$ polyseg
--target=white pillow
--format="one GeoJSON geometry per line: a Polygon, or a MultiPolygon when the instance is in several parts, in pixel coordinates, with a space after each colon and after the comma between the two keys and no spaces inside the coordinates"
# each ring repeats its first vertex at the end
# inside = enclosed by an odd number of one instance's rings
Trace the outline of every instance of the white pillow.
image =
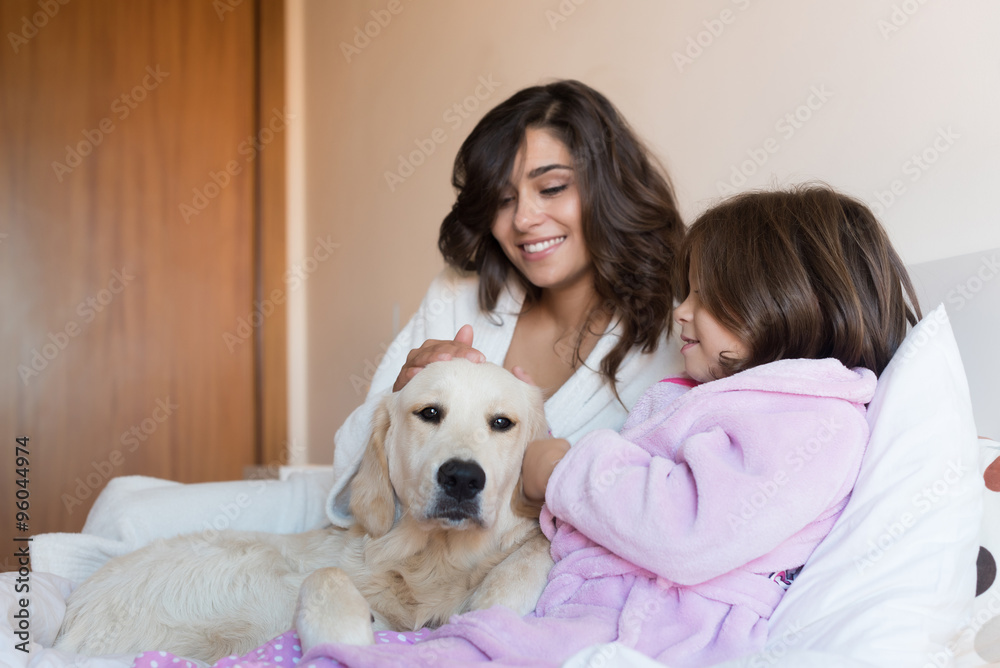
{"type": "Polygon", "coordinates": [[[949,666],[955,648],[952,642],[970,622],[975,588],[983,494],[976,434],[966,378],[947,314],[942,304],[913,328],[880,379],[867,415],[872,435],[851,500],[830,534],[819,546],[772,616],[770,639],[764,651],[741,665],[796,665],[792,656],[800,652],[834,656],[876,666],[949,666]]]}

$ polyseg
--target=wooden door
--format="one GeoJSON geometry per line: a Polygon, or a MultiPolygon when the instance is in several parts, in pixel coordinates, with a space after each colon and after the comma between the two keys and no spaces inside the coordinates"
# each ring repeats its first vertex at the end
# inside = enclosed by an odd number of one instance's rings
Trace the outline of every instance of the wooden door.
{"type": "Polygon", "coordinates": [[[267,294],[283,272],[282,205],[283,132],[288,122],[280,94],[281,3],[249,0],[3,0],[0,9],[0,201],[0,393],[2,493],[0,497],[0,541],[46,532],[79,530],[96,495],[113,475],[142,474],[188,482],[237,479],[248,465],[274,462],[284,445],[283,306],[263,315],[257,295],[267,294]],[[15,517],[17,495],[29,495],[28,519],[15,517]],[[17,437],[27,437],[26,460],[16,461],[17,437]]]}

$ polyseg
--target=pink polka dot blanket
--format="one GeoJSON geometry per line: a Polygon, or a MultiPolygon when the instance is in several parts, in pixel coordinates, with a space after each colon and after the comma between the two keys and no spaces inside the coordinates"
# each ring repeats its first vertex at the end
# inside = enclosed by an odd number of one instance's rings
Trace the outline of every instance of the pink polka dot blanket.
{"type": "MultiPolygon", "coordinates": [[[[293,666],[301,668],[335,668],[343,664],[331,658],[317,657],[300,666],[303,654],[297,633],[292,629],[242,656],[232,656],[224,657],[214,664],[212,668],[287,668],[293,666]]],[[[140,654],[134,661],[131,668],[199,668],[197,662],[162,651],[150,651],[140,654]]],[[[427,635],[428,631],[406,632],[384,631],[375,633],[375,644],[414,644],[427,635]]]]}

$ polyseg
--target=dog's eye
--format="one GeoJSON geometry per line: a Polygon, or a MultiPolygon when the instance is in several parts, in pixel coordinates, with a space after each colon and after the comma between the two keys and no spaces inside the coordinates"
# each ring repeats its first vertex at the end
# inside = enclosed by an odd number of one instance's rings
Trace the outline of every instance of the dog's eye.
{"type": "Polygon", "coordinates": [[[426,422],[436,424],[440,422],[442,417],[441,412],[436,406],[429,406],[413,413],[426,422]]]}
{"type": "Polygon", "coordinates": [[[490,425],[491,430],[498,432],[504,432],[512,428],[515,423],[507,417],[499,416],[501,417],[496,417],[491,420],[490,425]]]}

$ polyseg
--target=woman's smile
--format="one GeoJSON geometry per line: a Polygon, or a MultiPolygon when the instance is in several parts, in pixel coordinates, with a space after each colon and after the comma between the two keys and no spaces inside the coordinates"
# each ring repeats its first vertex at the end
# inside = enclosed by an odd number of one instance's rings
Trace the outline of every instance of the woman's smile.
{"type": "Polygon", "coordinates": [[[566,240],[566,236],[560,236],[543,240],[524,243],[520,247],[527,260],[537,260],[552,254],[545,251],[552,251],[564,241],[566,240]]]}

